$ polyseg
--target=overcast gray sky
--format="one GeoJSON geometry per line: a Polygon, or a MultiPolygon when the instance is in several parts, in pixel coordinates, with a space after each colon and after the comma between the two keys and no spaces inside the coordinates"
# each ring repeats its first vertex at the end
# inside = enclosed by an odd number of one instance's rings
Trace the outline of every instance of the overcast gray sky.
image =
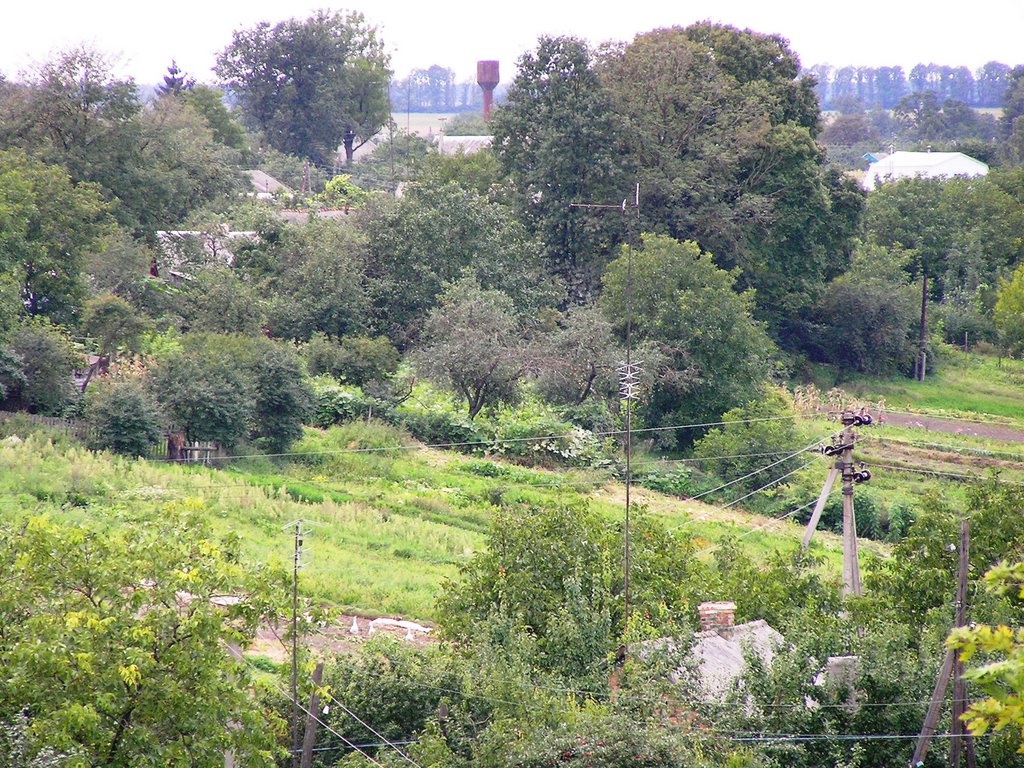
{"type": "Polygon", "coordinates": [[[215,54],[230,42],[232,30],[264,21],[276,22],[291,17],[305,18],[317,7],[359,9],[379,28],[392,55],[392,67],[400,78],[413,68],[439,64],[453,68],[459,79],[474,77],[477,59],[499,59],[504,81],[512,76],[515,59],[543,34],[573,34],[597,42],[628,39],[650,29],[710,19],[761,32],[783,34],[806,66],[818,63],[910,66],[919,62],[969,66],[972,70],[993,59],[1015,66],[1024,62],[1024,0],[980,0],[969,5],[902,0],[814,3],[760,0],[635,0],[631,2],[560,0],[449,0],[445,2],[398,0],[354,0],[344,7],[302,0],[180,0],[142,3],[137,0],[9,0],[0,14],[0,70],[10,78],[62,49],[84,42],[119,59],[118,74],[133,76],[142,83],[158,83],[171,59],[199,80],[211,81],[215,54]]]}

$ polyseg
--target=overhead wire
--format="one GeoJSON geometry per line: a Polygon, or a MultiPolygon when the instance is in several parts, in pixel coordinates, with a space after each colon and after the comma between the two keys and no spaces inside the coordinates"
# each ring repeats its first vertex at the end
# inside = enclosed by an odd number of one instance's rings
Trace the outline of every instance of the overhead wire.
{"type": "MultiPolygon", "coordinates": [[[[226,456],[208,456],[205,461],[225,461],[245,459],[272,458],[280,458],[294,456],[354,454],[361,453],[375,453],[391,451],[451,448],[530,442],[539,442],[576,436],[577,431],[536,436],[506,438],[496,437],[492,439],[429,444],[415,443],[402,445],[308,451],[294,451],[226,456]]],[[[634,434],[676,430],[682,430],[739,424],[797,419],[797,414],[783,416],[672,425],[631,430],[634,434]]],[[[591,432],[598,437],[608,437],[626,434],[625,430],[604,430],[591,432]]],[[[167,459],[149,459],[154,463],[184,463],[177,460],[167,459]]]]}
{"type": "MultiPolygon", "coordinates": [[[[383,764],[321,719],[306,707],[281,686],[270,680],[271,685],[291,703],[325,729],[337,737],[349,747],[354,749],[380,768],[384,768],[383,764]]],[[[234,649],[229,644],[222,640],[221,642],[225,645],[231,656],[252,667],[258,669],[253,662],[241,652],[234,649]]]]}

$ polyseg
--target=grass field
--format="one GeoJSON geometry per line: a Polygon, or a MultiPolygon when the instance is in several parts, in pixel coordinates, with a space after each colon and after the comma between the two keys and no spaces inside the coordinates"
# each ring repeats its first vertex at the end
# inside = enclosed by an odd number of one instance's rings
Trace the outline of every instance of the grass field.
{"type": "MultiPolygon", "coordinates": [[[[310,561],[301,578],[301,590],[311,597],[346,610],[430,620],[442,582],[457,576],[459,566],[484,545],[492,515],[500,507],[525,511],[545,505],[587,503],[610,519],[621,519],[625,489],[607,470],[545,470],[420,447],[407,434],[381,424],[354,423],[324,431],[309,429],[286,460],[239,456],[217,468],[183,466],[125,459],[87,451],[59,433],[36,433],[23,440],[0,440],[0,520],[42,514],[111,527],[126,519],[166,514],[168,506],[183,505],[205,511],[218,533],[237,532],[251,561],[289,563],[291,540],[283,526],[300,517],[311,522],[310,561]]],[[[879,510],[918,506],[922,498],[933,494],[958,507],[966,500],[966,479],[997,473],[1002,481],[1024,483],[1024,445],[1019,441],[938,432],[913,426],[884,423],[861,429],[855,458],[872,466],[873,480],[856,492],[870,496],[879,510]]],[[[830,459],[809,455],[810,464],[780,485],[728,509],[634,487],[636,506],[692,540],[705,558],[724,537],[735,537],[755,559],[797,548],[803,527],[787,518],[787,513],[816,499],[830,459]],[[752,508],[772,513],[781,520],[750,513],[752,508]]],[[[866,401],[884,400],[888,408],[1024,425],[1024,407],[1018,394],[1024,371],[1020,363],[949,352],[938,373],[925,382],[860,377],[846,389],[866,401]]],[[[838,573],[841,556],[838,537],[820,532],[813,544],[830,570],[838,573]]],[[[799,423],[808,443],[837,429],[837,423],[814,417],[799,423]]],[[[864,541],[864,551],[886,552],[886,546],[864,541]]],[[[738,497],[732,490],[717,497],[721,505],[738,497]]]]}
{"type": "MultiPolygon", "coordinates": [[[[89,452],[65,438],[54,441],[42,434],[0,443],[0,517],[8,520],[38,514],[114,527],[124,519],[159,515],[173,504],[205,510],[218,533],[237,532],[251,561],[289,563],[292,541],[283,526],[300,517],[311,522],[310,561],[300,580],[305,594],[340,608],[370,614],[393,614],[430,620],[441,583],[457,575],[458,566],[483,545],[491,516],[499,505],[525,510],[548,504],[589,502],[599,512],[617,519],[622,513],[622,487],[600,471],[551,472],[425,449],[409,450],[410,438],[387,426],[359,423],[322,431],[312,430],[293,448],[298,454],[282,465],[258,458],[240,459],[221,469],[189,467],[125,459],[89,452]]],[[[706,553],[725,536],[735,536],[755,556],[779,549],[790,550],[798,545],[801,527],[787,521],[782,522],[638,489],[636,502],[671,527],[678,527],[706,553]]],[[[825,534],[818,541],[829,567],[838,570],[839,546],[836,537],[825,534]]]]}
{"type": "Polygon", "coordinates": [[[853,396],[869,402],[883,400],[888,408],[960,416],[975,417],[1024,425],[1024,362],[966,353],[952,348],[945,348],[936,373],[927,377],[925,383],[908,379],[870,377],[858,378],[841,386],[853,396]]]}

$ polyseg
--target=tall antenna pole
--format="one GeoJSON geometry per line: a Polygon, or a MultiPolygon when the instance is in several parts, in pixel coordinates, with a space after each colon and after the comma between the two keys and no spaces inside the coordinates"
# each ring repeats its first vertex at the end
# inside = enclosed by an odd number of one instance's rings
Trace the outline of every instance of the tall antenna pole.
{"type": "MultiPolygon", "coordinates": [[[[625,329],[626,355],[616,368],[620,382],[620,398],[625,402],[625,494],[623,560],[624,623],[628,626],[631,612],[631,551],[630,528],[632,474],[632,402],[637,399],[641,361],[634,361],[632,355],[633,285],[633,255],[634,245],[631,241],[631,228],[627,219],[627,240],[626,244],[627,270],[625,290],[625,329]]],[[[569,207],[596,209],[619,209],[625,214],[630,208],[629,198],[623,198],[621,205],[578,203],[571,203],[569,207]]],[[[640,182],[635,185],[635,194],[632,206],[636,214],[636,226],[639,231],[640,215],[640,182]]]]}
{"type": "MultiPolygon", "coordinates": [[[[631,541],[630,530],[632,467],[632,403],[636,398],[640,372],[639,361],[635,365],[632,358],[633,283],[633,256],[634,244],[630,241],[627,245],[627,271],[625,291],[626,331],[626,358],[624,366],[620,367],[621,387],[621,394],[625,402],[625,444],[626,462],[625,485],[624,536],[624,623],[628,627],[631,611],[631,541]]],[[[634,206],[639,224],[639,182],[635,189],[634,206]]],[[[626,211],[627,201],[623,200],[623,211],[626,211]]]]}
{"type": "Polygon", "coordinates": [[[300,714],[300,708],[298,695],[298,572],[303,566],[302,560],[304,540],[309,531],[304,528],[305,521],[300,518],[285,526],[284,530],[294,528],[293,569],[292,576],[291,657],[291,690],[292,710],[291,727],[292,757],[291,762],[292,768],[298,768],[301,749],[299,724],[300,714]]]}

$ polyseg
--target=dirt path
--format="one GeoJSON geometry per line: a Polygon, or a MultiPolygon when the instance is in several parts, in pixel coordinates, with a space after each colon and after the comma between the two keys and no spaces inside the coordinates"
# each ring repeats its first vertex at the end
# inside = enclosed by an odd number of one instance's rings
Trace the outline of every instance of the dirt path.
{"type": "Polygon", "coordinates": [[[880,423],[907,427],[922,428],[930,431],[1000,440],[1024,442],[1024,430],[1010,426],[970,420],[945,418],[905,413],[885,412],[880,423]]]}

